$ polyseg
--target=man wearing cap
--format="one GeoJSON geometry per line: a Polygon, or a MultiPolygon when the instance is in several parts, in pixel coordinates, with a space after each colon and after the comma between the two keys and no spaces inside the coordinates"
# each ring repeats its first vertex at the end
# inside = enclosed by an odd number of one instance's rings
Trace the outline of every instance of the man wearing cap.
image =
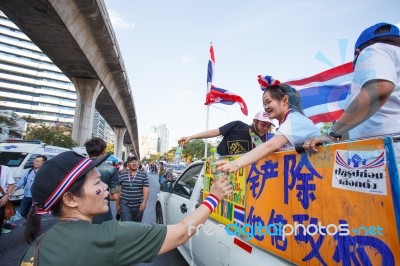
{"type": "Polygon", "coordinates": [[[222,135],[223,138],[217,148],[217,152],[221,155],[232,155],[245,153],[253,149],[257,145],[252,136],[253,135],[257,136],[263,143],[273,136],[271,132],[271,127],[278,123],[273,119],[269,119],[268,115],[265,111],[260,111],[254,117],[252,125],[249,125],[241,121],[234,121],[218,128],[185,137],[181,137],[178,141],[178,143],[187,143],[193,139],[200,139],[216,137],[222,135]]]}
{"type": "MultiPolygon", "coordinates": [[[[354,74],[350,94],[346,100],[348,104],[346,110],[334,125],[328,132],[329,137],[333,140],[340,139],[342,135],[348,132],[351,139],[383,135],[398,134],[400,121],[400,39],[399,28],[394,25],[387,23],[379,23],[364,30],[358,38],[355,45],[354,59],[353,63],[354,67],[354,74]]],[[[316,151],[314,144],[324,142],[318,138],[311,141],[309,150],[316,151]]],[[[397,162],[400,163],[400,152],[397,152],[397,162]]]]}
{"type": "Polygon", "coordinates": [[[120,204],[120,215],[121,221],[130,221],[141,222],[143,215],[147,202],[149,194],[149,183],[147,173],[138,169],[139,163],[135,156],[128,156],[127,161],[127,171],[123,171],[120,176],[121,191],[120,204]]]}

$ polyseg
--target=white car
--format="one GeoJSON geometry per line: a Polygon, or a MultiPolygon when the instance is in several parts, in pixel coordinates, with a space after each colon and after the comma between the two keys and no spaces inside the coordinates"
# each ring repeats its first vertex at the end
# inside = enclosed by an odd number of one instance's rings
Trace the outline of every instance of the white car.
{"type": "MultiPolygon", "coordinates": [[[[209,218],[200,230],[184,244],[178,247],[178,249],[187,262],[191,265],[204,265],[208,266],[221,265],[239,266],[248,265],[294,265],[268,252],[230,235],[225,230],[225,226],[214,220],[209,218]],[[250,246],[253,249],[250,253],[247,248],[250,246]]],[[[195,210],[202,200],[203,170],[204,161],[197,161],[189,166],[174,183],[168,180],[161,185],[160,192],[156,204],[156,217],[157,223],[172,224],[176,224],[187,215],[195,210]]]]}

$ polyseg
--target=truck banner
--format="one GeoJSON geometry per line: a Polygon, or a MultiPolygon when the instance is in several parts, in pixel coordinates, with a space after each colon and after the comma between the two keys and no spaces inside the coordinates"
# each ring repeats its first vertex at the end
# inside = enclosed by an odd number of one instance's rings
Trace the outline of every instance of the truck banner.
{"type": "MultiPolygon", "coordinates": [[[[235,190],[236,196],[231,197],[212,214],[212,218],[236,230],[233,234],[250,243],[298,265],[396,265],[400,263],[399,226],[400,220],[399,205],[400,191],[399,178],[391,138],[372,139],[331,144],[320,148],[319,152],[311,155],[306,153],[300,155],[293,151],[277,152],[230,175],[231,181],[238,184],[235,190]]],[[[204,177],[212,183],[212,173],[204,177]]],[[[230,161],[234,158],[224,158],[230,161]]]]}

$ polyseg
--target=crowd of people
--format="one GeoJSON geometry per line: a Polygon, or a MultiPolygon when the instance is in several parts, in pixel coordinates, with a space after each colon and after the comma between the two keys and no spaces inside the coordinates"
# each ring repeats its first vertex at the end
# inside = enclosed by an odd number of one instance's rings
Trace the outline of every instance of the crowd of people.
{"type": "MultiPolygon", "coordinates": [[[[82,265],[96,264],[123,265],[140,262],[145,262],[184,243],[207,218],[220,201],[232,193],[232,187],[227,179],[223,178],[212,185],[210,196],[192,213],[176,225],[140,224],[147,203],[149,191],[148,173],[158,173],[161,184],[165,170],[163,164],[141,164],[137,157],[129,156],[123,166],[114,167],[106,163],[105,142],[97,137],[84,143],[90,159],[73,152],[65,152],[46,162],[47,157],[37,156],[32,170],[28,170],[16,185],[7,166],[0,167],[0,221],[4,220],[4,207],[12,193],[18,188],[25,188],[25,197],[21,205],[21,215],[27,219],[25,230],[25,239],[32,244],[23,256],[20,263],[28,263],[39,259],[42,264],[57,265],[61,261],[66,265],[73,265],[78,259],[82,265]],[[59,223],[40,237],[40,214],[50,212],[59,218],[59,223]],[[115,200],[118,217],[122,222],[133,221],[135,223],[118,223],[111,214],[109,200],[115,200]],[[53,252],[54,247],[65,252],[62,254],[53,252]]],[[[238,121],[234,121],[215,129],[180,138],[179,143],[184,144],[194,139],[199,139],[224,136],[218,147],[218,153],[225,155],[244,154],[235,160],[218,162],[217,170],[233,172],[254,162],[277,150],[291,148],[301,143],[308,152],[318,152],[317,145],[324,142],[340,140],[345,133],[350,133],[350,138],[358,138],[376,135],[390,135],[399,133],[396,121],[400,122],[400,36],[398,27],[387,23],[379,23],[364,30],[359,37],[354,47],[354,75],[347,108],[343,114],[324,136],[320,131],[302,112],[300,95],[294,88],[269,76],[259,76],[259,83],[263,92],[262,96],[263,110],[255,115],[251,125],[238,121]]],[[[397,166],[400,162],[400,152],[397,153],[397,166]]],[[[400,142],[395,144],[398,151],[400,142]]]]}

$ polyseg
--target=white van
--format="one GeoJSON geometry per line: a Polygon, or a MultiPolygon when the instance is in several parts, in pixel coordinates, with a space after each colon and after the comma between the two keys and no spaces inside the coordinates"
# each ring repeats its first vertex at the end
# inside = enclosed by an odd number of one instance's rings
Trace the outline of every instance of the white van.
{"type": "MultiPolygon", "coordinates": [[[[25,171],[33,166],[33,162],[37,155],[45,155],[48,160],[60,153],[71,150],[70,149],[54,146],[50,146],[40,141],[25,141],[21,140],[19,143],[15,141],[7,143],[0,143],[0,165],[4,165],[8,166],[11,170],[13,174],[14,179],[17,183],[22,176],[25,171]]],[[[24,189],[18,189],[9,200],[14,201],[18,201],[22,199],[24,195],[24,189]]]]}

